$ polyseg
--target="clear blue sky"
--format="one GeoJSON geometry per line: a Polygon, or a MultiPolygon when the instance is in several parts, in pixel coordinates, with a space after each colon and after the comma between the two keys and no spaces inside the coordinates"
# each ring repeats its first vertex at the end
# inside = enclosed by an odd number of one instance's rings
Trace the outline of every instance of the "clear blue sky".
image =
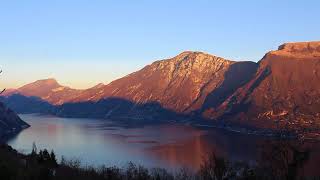
{"type": "Polygon", "coordinates": [[[304,1],[299,0],[275,1],[259,1],[255,0],[249,1],[179,0],[129,0],[125,1],[119,0],[54,0],[50,1],[38,0],[0,0],[0,66],[4,72],[0,80],[0,87],[15,87],[39,79],[54,77],[63,84],[78,88],[86,88],[101,82],[105,83],[137,70],[147,64],[156,60],[173,56],[185,50],[194,50],[203,51],[234,60],[246,60],[257,61],[263,56],[265,52],[276,48],[282,43],[292,41],[303,41],[320,40],[320,1],[316,0],[304,1]]]}

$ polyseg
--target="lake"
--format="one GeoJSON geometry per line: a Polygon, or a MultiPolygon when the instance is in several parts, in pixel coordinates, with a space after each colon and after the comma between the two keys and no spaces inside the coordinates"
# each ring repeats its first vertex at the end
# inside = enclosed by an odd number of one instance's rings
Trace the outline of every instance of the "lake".
{"type": "MultiPolygon", "coordinates": [[[[157,167],[161,167],[170,170],[175,170],[179,168],[184,167],[194,170],[198,169],[203,159],[209,152],[213,151],[217,154],[234,161],[239,161],[243,160],[253,162],[258,157],[260,145],[268,138],[236,133],[212,128],[202,129],[196,128],[188,125],[176,124],[156,125],[128,128],[108,120],[65,118],[33,114],[19,115],[22,119],[31,125],[31,127],[23,131],[8,141],[8,144],[19,151],[25,153],[31,152],[33,142],[35,142],[38,149],[53,149],[56,153],[59,160],[62,155],[67,159],[77,159],[81,160],[82,165],[90,165],[97,166],[104,165],[109,166],[113,165],[120,166],[124,166],[130,161],[150,168],[157,167]]],[[[319,162],[320,158],[316,158],[311,164],[319,162]]]]}

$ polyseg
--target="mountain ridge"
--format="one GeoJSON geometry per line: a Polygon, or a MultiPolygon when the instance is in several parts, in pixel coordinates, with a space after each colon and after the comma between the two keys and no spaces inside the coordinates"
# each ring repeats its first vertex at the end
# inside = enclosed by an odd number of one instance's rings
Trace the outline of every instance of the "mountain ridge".
{"type": "Polygon", "coordinates": [[[116,117],[129,117],[133,119],[145,118],[150,120],[165,118],[165,113],[174,112],[176,116],[189,117],[196,119],[210,119],[215,122],[247,127],[276,129],[282,127],[293,129],[300,128],[311,128],[318,129],[320,122],[320,99],[320,87],[317,82],[320,82],[320,41],[312,42],[286,43],[279,46],[278,50],[268,52],[259,62],[241,61],[237,62],[201,52],[185,51],[172,58],[156,61],[139,70],[105,85],[103,84],[72,94],[62,101],[57,102],[55,111],[57,115],[71,117],[76,114],[80,117],[93,116],[99,118],[116,117]],[[95,115],[87,110],[99,109],[95,115]],[[81,111],[80,115],[77,111],[81,111]]]}
{"type": "Polygon", "coordinates": [[[9,96],[15,94],[19,94],[30,97],[35,96],[39,97],[43,100],[48,102],[54,105],[57,105],[65,103],[70,98],[71,98],[82,92],[82,90],[74,89],[73,89],[69,87],[60,85],[55,78],[49,78],[47,79],[37,80],[37,81],[27,84],[19,88],[15,89],[11,89],[3,94],[5,96],[9,96]]]}
{"type": "Polygon", "coordinates": [[[214,80],[209,76],[222,76],[227,67],[234,62],[204,53],[187,51],[188,52],[183,52],[172,58],[158,61],[146,66],[139,71],[133,73],[112,82],[104,86],[104,89],[100,89],[99,93],[95,92],[83,96],[79,96],[75,99],[71,100],[71,102],[80,102],[84,99],[87,101],[96,101],[106,97],[118,97],[130,100],[137,103],[144,103],[147,101],[153,101],[157,102],[166,101],[163,105],[167,108],[175,110],[178,112],[182,112],[187,109],[195,109],[190,106],[194,100],[198,98],[199,92],[201,88],[204,89],[206,85],[216,86],[218,82],[211,82],[214,80]],[[178,96],[183,96],[182,102],[178,102],[174,100],[177,104],[170,102],[170,99],[182,99],[178,96]],[[189,88],[190,84],[194,85],[193,89],[189,88]],[[185,92],[188,88],[190,92],[185,92]]]}

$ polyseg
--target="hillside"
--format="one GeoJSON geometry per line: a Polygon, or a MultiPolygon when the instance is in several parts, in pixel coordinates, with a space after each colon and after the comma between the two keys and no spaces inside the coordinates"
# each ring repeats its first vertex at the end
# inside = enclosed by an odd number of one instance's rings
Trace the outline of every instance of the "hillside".
{"type": "Polygon", "coordinates": [[[246,124],[253,127],[274,128],[284,127],[292,129],[304,127],[318,129],[320,121],[320,42],[307,42],[305,43],[289,43],[281,45],[278,50],[267,53],[259,63],[259,67],[257,72],[253,78],[246,84],[233,93],[233,95],[229,97],[216,109],[207,109],[204,113],[206,118],[215,119],[222,119],[231,123],[246,124]]]}
{"type": "MultiPolygon", "coordinates": [[[[210,93],[222,84],[228,82],[228,91],[231,91],[247,81],[256,70],[256,64],[252,62],[236,62],[228,60],[215,56],[200,52],[194,52],[188,51],[180,54],[173,58],[157,61],[147,66],[140,70],[92,91],[91,89],[83,92],[71,102],[97,101],[104,98],[113,97],[119,98],[139,104],[143,104],[153,102],[159,103],[164,108],[180,113],[188,113],[200,109],[210,93]],[[235,76],[232,81],[230,76],[235,76]]],[[[225,92],[220,96],[224,96],[231,92],[225,92]]]]}
{"type": "Polygon", "coordinates": [[[221,102],[236,89],[245,83],[250,80],[251,76],[256,72],[257,64],[252,62],[235,62],[201,52],[194,52],[188,51],[180,54],[173,58],[157,61],[149,65],[138,71],[100,87],[83,91],[80,95],[58,108],[58,115],[63,116],[72,117],[73,113],[77,117],[89,117],[96,116],[104,118],[119,118],[162,120],[170,120],[175,119],[179,116],[183,118],[190,118],[199,114],[199,110],[203,108],[203,106],[216,105],[221,102]]]}
{"type": "MultiPolygon", "coordinates": [[[[36,96],[54,105],[54,114],[66,117],[86,117],[152,121],[157,120],[166,121],[180,119],[187,121],[191,119],[196,120],[205,120],[210,119],[214,122],[235,126],[254,128],[275,129],[284,127],[288,129],[301,129],[305,128],[318,130],[320,121],[320,42],[301,42],[299,43],[287,43],[280,46],[278,50],[268,52],[258,63],[242,61],[238,62],[229,60],[201,52],[186,51],[172,58],[157,61],[138,71],[105,85],[101,84],[86,90],[76,90],[60,86],[55,80],[42,80],[20,88],[15,92],[26,96],[36,96]]],[[[13,102],[9,107],[16,107],[13,102]]],[[[32,101],[36,104],[40,103],[32,101]]]]}
{"type": "Polygon", "coordinates": [[[2,103],[0,103],[0,141],[7,137],[8,136],[17,133],[23,129],[29,127],[29,125],[20,119],[13,111],[9,109],[2,103]]]}
{"type": "Polygon", "coordinates": [[[64,86],[60,85],[55,79],[45,79],[43,80],[39,80],[28,84],[21,87],[17,89],[9,89],[11,90],[5,92],[4,94],[5,96],[9,96],[14,94],[18,94],[29,97],[35,96],[54,105],[58,105],[68,101],[68,100],[73,98],[78,95],[81,91],[64,86]]]}

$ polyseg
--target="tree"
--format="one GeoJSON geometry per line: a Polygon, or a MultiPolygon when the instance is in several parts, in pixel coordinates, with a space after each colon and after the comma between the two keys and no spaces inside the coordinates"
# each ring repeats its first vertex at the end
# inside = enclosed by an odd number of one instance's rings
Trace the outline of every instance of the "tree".
{"type": "Polygon", "coordinates": [[[226,178],[227,175],[229,170],[229,163],[222,157],[218,157],[213,151],[204,161],[200,168],[200,175],[202,179],[215,180],[221,180],[225,178],[226,178]]]}
{"type": "MultiPolygon", "coordinates": [[[[7,89],[3,89],[0,93],[1,94],[7,89]]],[[[0,75],[2,72],[2,70],[0,70],[0,75]]]]}
{"type": "Polygon", "coordinates": [[[46,161],[50,161],[50,155],[47,149],[44,149],[43,152],[43,159],[46,163],[46,161]]]}
{"type": "Polygon", "coordinates": [[[53,150],[52,150],[50,154],[50,160],[55,167],[57,165],[57,161],[56,156],[53,150]]]}
{"type": "Polygon", "coordinates": [[[37,148],[35,142],[33,142],[31,155],[33,156],[37,155],[37,148]]]}

